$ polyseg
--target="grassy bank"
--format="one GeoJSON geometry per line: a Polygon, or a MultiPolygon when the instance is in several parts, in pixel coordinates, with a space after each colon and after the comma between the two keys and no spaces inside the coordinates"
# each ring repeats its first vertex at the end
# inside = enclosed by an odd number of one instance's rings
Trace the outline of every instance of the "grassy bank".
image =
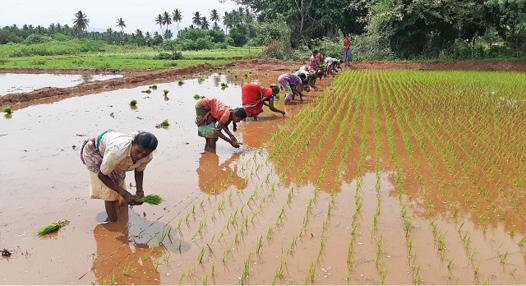
{"type": "Polygon", "coordinates": [[[69,44],[60,43],[46,43],[31,45],[18,44],[14,45],[0,45],[0,68],[29,68],[52,69],[122,69],[133,69],[181,67],[198,64],[225,64],[240,59],[247,59],[257,57],[263,48],[236,48],[232,47],[227,49],[194,51],[183,51],[184,58],[179,60],[164,60],[156,59],[157,51],[149,47],[120,46],[103,44],[97,45],[68,40],[69,44]]]}

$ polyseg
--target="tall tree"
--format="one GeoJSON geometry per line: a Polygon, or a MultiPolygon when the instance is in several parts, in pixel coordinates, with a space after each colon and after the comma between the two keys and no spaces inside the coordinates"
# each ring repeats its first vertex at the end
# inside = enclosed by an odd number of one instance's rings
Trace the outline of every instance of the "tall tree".
{"type": "Polygon", "coordinates": [[[172,14],[172,19],[177,25],[177,31],[179,34],[179,23],[180,23],[182,19],[182,15],[179,9],[175,9],[173,13],[172,14]]]}
{"type": "Polygon", "coordinates": [[[162,27],[164,23],[163,19],[163,15],[160,14],[159,13],[155,19],[155,23],[159,25],[162,32],[162,27]]]}
{"type": "Polygon", "coordinates": [[[232,17],[230,13],[226,12],[225,11],[223,18],[223,23],[225,27],[226,32],[228,32],[228,30],[231,26],[232,28],[232,17]]]}
{"type": "Polygon", "coordinates": [[[209,28],[209,23],[206,17],[204,15],[201,19],[201,29],[208,30],[209,28]]]}
{"type": "Polygon", "coordinates": [[[89,25],[89,20],[86,14],[80,10],[74,14],[75,17],[73,21],[74,27],[73,25],[74,29],[75,29],[79,31],[84,31],[89,25]]]}
{"type": "Polygon", "coordinates": [[[217,23],[220,19],[218,12],[216,9],[213,9],[211,12],[210,16],[210,20],[214,22],[215,23],[217,23]]]}
{"type": "Polygon", "coordinates": [[[167,12],[165,11],[162,15],[162,21],[165,26],[166,24],[166,30],[168,30],[170,25],[172,24],[172,20],[171,15],[167,12]]]}
{"type": "Polygon", "coordinates": [[[200,14],[197,10],[194,14],[193,18],[192,19],[192,23],[196,25],[197,26],[201,26],[201,21],[202,19],[200,14]]]}
{"type": "Polygon", "coordinates": [[[125,20],[124,22],[123,18],[118,18],[117,21],[117,27],[120,28],[122,33],[124,33],[124,28],[126,27],[125,20]]]}

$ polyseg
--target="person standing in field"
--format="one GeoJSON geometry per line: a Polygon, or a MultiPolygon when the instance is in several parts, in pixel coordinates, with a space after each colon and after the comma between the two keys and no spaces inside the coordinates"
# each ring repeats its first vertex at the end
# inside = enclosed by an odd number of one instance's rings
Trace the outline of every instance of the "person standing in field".
{"type": "Polygon", "coordinates": [[[301,101],[303,101],[302,86],[303,81],[301,77],[294,74],[292,74],[286,73],[279,76],[278,81],[281,85],[286,94],[285,100],[285,104],[289,104],[294,100],[295,96],[299,96],[301,101]]]}
{"type": "Polygon", "coordinates": [[[345,64],[346,66],[350,66],[350,62],[352,59],[352,54],[350,50],[350,46],[352,43],[351,39],[347,36],[344,39],[343,43],[344,49],[344,54],[345,64]]]}
{"type": "Polygon", "coordinates": [[[84,142],[80,154],[81,160],[89,171],[90,179],[90,197],[93,199],[101,199],[105,201],[105,208],[110,222],[127,219],[127,204],[133,205],[142,204],[136,200],[144,197],[143,182],[144,171],[149,162],[153,159],[152,152],[156,150],[158,143],[157,139],[153,134],[146,132],[137,132],[130,134],[125,134],[110,130],[107,130],[84,142]],[[136,189],[136,194],[134,195],[127,191],[125,184],[126,171],[134,171],[135,175],[136,189]]]}
{"type": "Polygon", "coordinates": [[[235,136],[229,131],[228,124],[233,123],[234,133],[237,129],[237,123],[246,118],[248,113],[242,108],[238,108],[232,109],[217,99],[213,98],[205,98],[198,100],[195,106],[196,114],[196,123],[198,127],[198,136],[205,138],[206,142],[204,150],[215,153],[216,149],[216,143],[219,137],[220,138],[232,145],[235,148],[239,148],[240,145],[235,136]]]}
{"type": "Polygon", "coordinates": [[[265,88],[258,84],[248,84],[243,86],[242,87],[242,103],[247,115],[254,118],[254,120],[257,120],[257,116],[263,111],[263,106],[267,106],[272,112],[281,113],[284,117],[285,112],[278,109],[274,106],[275,97],[279,92],[279,88],[273,84],[269,88],[265,88]]]}

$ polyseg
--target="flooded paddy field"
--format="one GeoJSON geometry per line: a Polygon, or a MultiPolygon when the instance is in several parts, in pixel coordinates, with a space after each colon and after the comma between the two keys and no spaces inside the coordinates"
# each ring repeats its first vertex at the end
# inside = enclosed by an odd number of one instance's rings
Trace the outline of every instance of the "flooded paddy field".
{"type": "Polygon", "coordinates": [[[30,92],[44,87],[63,88],[76,86],[80,84],[88,82],[109,80],[122,77],[122,75],[108,74],[88,74],[84,75],[68,74],[31,74],[9,73],[0,73],[0,96],[12,93],[30,92]]]}
{"type": "MultiPolygon", "coordinates": [[[[10,119],[0,118],[0,142],[3,152],[0,174],[3,198],[0,202],[0,247],[13,251],[11,257],[0,259],[0,279],[1,283],[142,284],[414,284],[477,283],[513,284],[526,282],[526,221],[524,211],[526,188],[526,75],[522,73],[477,72],[350,70],[330,79],[321,80],[319,90],[309,92],[303,104],[283,106],[281,98],[277,107],[287,110],[286,118],[265,111],[260,121],[243,121],[236,135],[245,144],[238,150],[223,142],[218,143],[217,154],[203,153],[204,140],[198,137],[195,125],[194,95],[216,97],[233,107],[241,106],[240,83],[256,80],[265,85],[275,82],[280,72],[245,72],[205,75],[195,79],[159,84],[150,94],[144,93],[148,86],[104,92],[16,110],[10,119]],[[129,133],[136,130],[152,131],[159,139],[159,147],[145,173],[145,192],[159,194],[165,201],[159,206],[136,206],[129,210],[129,225],[101,224],[106,219],[102,201],[88,199],[88,172],[79,160],[79,149],[83,141],[107,128],[129,133]],[[54,235],[40,239],[34,232],[41,226],[62,219],[72,222],[54,235]],[[167,129],[154,127],[166,119],[171,123],[167,129]],[[136,110],[129,107],[130,100],[137,100],[136,110]]],[[[132,191],[134,182],[129,173],[127,181],[132,191]]]]}

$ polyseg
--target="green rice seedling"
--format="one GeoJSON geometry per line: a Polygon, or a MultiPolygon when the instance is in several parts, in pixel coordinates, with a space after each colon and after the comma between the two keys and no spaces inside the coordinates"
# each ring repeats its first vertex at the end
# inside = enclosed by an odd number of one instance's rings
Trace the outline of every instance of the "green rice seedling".
{"type": "Polygon", "coordinates": [[[180,86],[184,85],[184,81],[183,80],[179,80],[178,83],[179,87],[180,86]]]}
{"type": "Polygon", "coordinates": [[[178,285],[182,285],[185,277],[186,276],[183,272],[183,275],[182,273],[179,279],[178,284],[178,285]]]}
{"type": "Polygon", "coordinates": [[[123,275],[125,276],[129,276],[129,273],[131,268],[131,264],[128,262],[126,262],[123,269],[123,275]]]}
{"type": "Polygon", "coordinates": [[[192,97],[196,100],[197,100],[201,99],[201,96],[197,94],[196,94],[192,97]]]}
{"type": "Polygon", "coordinates": [[[523,247],[526,245],[526,236],[524,237],[518,242],[518,246],[522,248],[523,247]]]}
{"type": "Polygon", "coordinates": [[[284,268],[283,261],[282,261],[277,269],[272,282],[272,285],[275,285],[282,281],[284,277],[284,268]]]}
{"type": "Polygon", "coordinates": [[[162,202],[162,198],[158,195],[147,195],[137,201],[153,205],[158,205],[162,202]]]}
{"type": "Polygon", "coordinates": [[[256,253],[259,257],[263,244],[263,238],[261,235],[258,239],[256,249],[256,253]]]}
{"type": "Polygon", "coordinates": [[[12,108],[9,106],[5,106],[7,107],[4,107],[2,111],[8,115],[12,114],[12,108]]]}
{"type": "Polygon", "coordinates": [[[205,275],[204,279],[203,277],[202,285],[208,285],[208,277],[205,275]]]}
{"type": "Polygon", "coordinates": [[[508,254],[509,256],[508,252],[506,252],[502,254],[497,255],[499,256],[499,260],[502,265],[503,265],[507,264],[508,260],[508,254]]]}
{"type": "Polygon", "coordinates": [[[250,254],[248,258],[245,262],[243,268],[243,272],[240,278],[240,285],[245,285],[247,284],[250,273],[250,268],[252,261],[252,254],[250,254]]]}
{"type": "Polygon", "coordinates": [[[313,284],[315,279],[315,264],[313,263],[311,263],[307,277],[305,279],[305,284],[310,285],[308,284],[313,284]]]}
{"type": "Polygon", "coordinates": [[[228,88],[228,84],[223,82],[221,84],[221,89],[223,90],[227,88],[228,88]]]}
{"type": "Polygon", "coordinates": [[[169,90],[165,89],[164,91],[163,89],[163,94],[165,97],[169,94],[169,90]]]}
{"type": "Polygon", "coordinates": [[[168,128],[170,125],[169,121],[166,119],[160,123],[159,126],[162,128],[168,128]]]}
{"type": "Polygon", "coordinates": [[[153,85],[149,86],[149,89],[153,90],[157,90],[157,85],[153,85]]]}
{"type": "Polygon", "coordinates": [[[43,236],[56,232],[61,228],[69,224],[69,221],[67,220],[62,220],[45,226],[44,226],[38,229],[37,232],[38,236],[43,236]]]}
{"type": "Polygon", "coordinates": [[[211,267],[211,277],[214,278],[216,273],[215,264],[214,262],[211,267]]]}
{"type": "Polygon", "coordinates": [[[273,235],[273,230],[272,226],[270,226],[267,231],[266,237],[267,241],[270,241],[272,239],[273,235]]]}
{"type": "Polygon", "coordinates": [[[150,89],[146,89],[148,90],[141,91],[142,93],[151,94],[152,91],[150,89]]]}
{"type": "Polygon", "coordinates": [[[203,261],[205,254],[205,249],[203,248],[202,247],[198,256],[198,263],[201,264],[203,263],[203,261]]]}
{"type": "Polygon", "coordinates": [[[137,105],[137,101],[135,100],[131,100],[129,104],[131,106],[129,107],[135,108],[137,105]]]}

